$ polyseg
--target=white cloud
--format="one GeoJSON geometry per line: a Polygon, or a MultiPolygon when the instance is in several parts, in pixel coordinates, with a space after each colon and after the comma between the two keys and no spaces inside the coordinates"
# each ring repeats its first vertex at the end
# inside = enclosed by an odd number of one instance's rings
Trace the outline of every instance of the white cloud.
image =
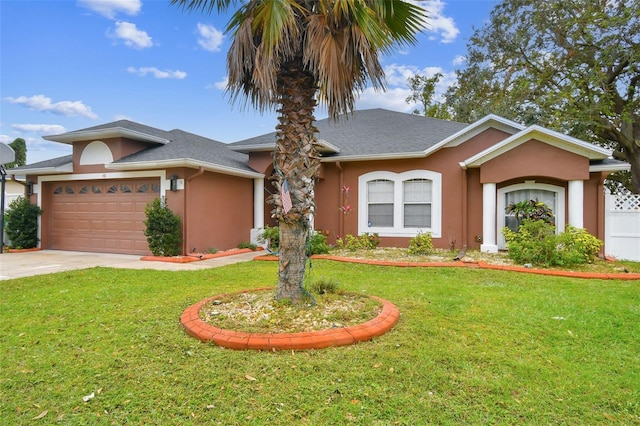
{"type": "Polygon", "coordinates": [[[385,109],[402,112],[413,112],[414,107],[406,103],[405,99],[412,94],[408,88],[395,88],[382,92],[376,91],[370,87],[365,90],[359,97],[356,103],[356,109],[384,108],[385,109]]]}
{"type": "Polygon", "coordinates": [[[217,89],[222,90],[226,90],[228,83],[228,76],[225,76],[222,80],[214,83],[213,86],[217,89]]]}
{"type": "Polygon", "coordinates": [[[118,20],[115,25],[115,30],[114,37],[123,40],[126,46],[138,49],[148,48],[153,46],[152,38],[144,31],[138,29],[135,24],[118,20]]]}
{"type": "Polygon", "coordinates": [[[197,25],[197,30],[200,37],[198,39],[198,44],[204,49],[208,51],[214,52],[219,51],[224,39],[224,34],[213,26],[199,23],[197,25]]]}
{"type": "Polygon", "coordinates": [[[465,61],[467,60],[466,56],[461,55],[457,55],[454,59],[452,63],[454,64],[452,65],[458,66],[462,65],[467,62],[465,61]]]}
{"type": "Polygon", "coordinates": [[[24,132],[35,133],[47,135],[66,133],[66,130],[63,126],[54,124],[13,124],[11,127],[14,129],[24,132]]]}
{"type": "Polygon", "coordinates": [[[384,71],[386,79],[388,86],[406,86],[408,78],[413,76],[420,71],[417,67],[408,65],[400,65],[394,63],[384,67],[384,71]]]}
{"type": "Polygon", "coordinates": [[[1,134],[0,135],[0,143],[3,143],[8,144],[14,141],[16,139],[13,137],[11,137],[7,135],[1,134]]]}
{"type": "Polygon", "coordinates": [[[129,73],[136,74],[143,77],[150,74],[159,79],[176,79],[180,80],[185,78],[187,75],[187,73],[179,70],[171,71],[173,70],[161,70],[155,67],[141,67],[137,68],[133,67],[128,67],[127,70],[129,73]]]}
{"type": "MultiPolygon", "coordinates": [[[[427,12],[427,21],[426,30],[439,36],[442,43],[451,43],[456,39],[460,32],[456,25],[456,24],[452,17],[445,16],[443,12],[446,5],[442,0],[424,0],[422,1],[417,1],[417,4],[424,8],[427,12]]],[[[431,39],[437,39],[434,35],[431,39]]]]}
{"type": "Polygon", "coordinates": [[[55,103],[52,103],[52,99],[43,95],[35,95],[30,97],[21,96],[17,98],[8,97],[3,98],[10,103],[20,105],[39,111],[44,111],[53,113],[58,115],[69,116],[83,116],[92,119],[99,118],[96,114],[92,112],[91,108],[83,103],[82,101],[63,101],[55,103]]]}
{"type": "Polygon", "coordinates": [[[443,75],[436,87],[435,93],[437,100],[442,100],[442,97],[449,87],[456,83],[457,79],[454,71],[447,71],[440,67],[430,67],[420,68],[412,65],[398,64],[391,64],[384,68],[387,82],[388,90],[383,92],[377,92],[371,87],[367,88],[360,96],[357,102],[357,109],[372,108],[383,108],[403,112],[412,112],[415,108],[417,104],[406,104],[406,98],[412,95],[407,83],[409,78],[419,74],[429,78],[438,73],[443,75]]]}
{"type": "Polygon", "coordinates": [[[115,15],[120,12],[132,16],[136,15],[140,12],[142,5],[142,0],[78,0],[78,5],[98,13],[110,19],[114,19],[115,15]]]}

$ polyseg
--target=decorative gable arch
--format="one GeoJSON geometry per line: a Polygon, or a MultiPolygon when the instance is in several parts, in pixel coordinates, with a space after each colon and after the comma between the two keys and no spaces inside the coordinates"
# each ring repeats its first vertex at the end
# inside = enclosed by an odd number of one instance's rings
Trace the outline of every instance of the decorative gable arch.
{"type": "Polygon", "coordinates": [[[113,155],[108,145],[101,141],[93,141],[86,146],[82,152],[79,164],[82,165],[108,164],[113,162],[113,155]]]}

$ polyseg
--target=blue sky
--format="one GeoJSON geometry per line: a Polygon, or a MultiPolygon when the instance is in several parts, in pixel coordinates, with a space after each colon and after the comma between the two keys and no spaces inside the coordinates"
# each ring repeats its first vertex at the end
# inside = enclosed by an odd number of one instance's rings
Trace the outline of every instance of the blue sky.
{"type": "MultiPolygon", "coordinates": [[[[261,114],[241,104],[231,105],[224,92],[226,73],[225,59],[231,38],[223,33],[228,17],[183,11],[167,1],[151,0],[82,0],[34,1],[0,0],[0,142],[8,143],[21,136],[27,141],[27,162],[32,163],[72,153],[70,146],[43,140],[42,136],[76,130],[121,119],[127,119],[165,130],[177,128],[227,143],[274,131],[276,123],[275,113],[261,114]]],[[[466,44],[474,29],[484,25],[496,0],[431,0],[418,2],[429,12],[428,28],[421,34],[417,45],[399,50],[382,58],[387,77],[388,91],[376,94],[371,88],[361,94],[356,109],[381,108],[409,112],[414,109],[404,101],[408,95],[407,78],[417,73],[432,76],[436,71],[445,74],[439,92],[455,81],[454,69],[463,68],[466,44]]],[[[326,116],[321,109],[315,115],[319,119],[326,116]]]]}

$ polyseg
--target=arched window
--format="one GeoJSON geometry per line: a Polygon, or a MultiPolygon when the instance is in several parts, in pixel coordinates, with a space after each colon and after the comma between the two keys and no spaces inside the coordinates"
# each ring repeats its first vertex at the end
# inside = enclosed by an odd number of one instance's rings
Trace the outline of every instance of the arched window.
{"type": "Polygon", "coordinates": [[[359,177],[358,206],[358,233],[377,233],[381,236],[413,237],[420,232],[430,232],[432,236],[437,238],[441,237],[441,212],[442,208],[441,191],[441,174],[424,170],[415,170],[401,173],[387,172],[370,172],[359,177]]]}
{"type": "Polygon", "coordinates": [[[502,188],[497,191],[497,213],[498,247],[501,249],[506,249],[506,242],[501,231],[505,226],[510,228],[516,231],[518,225],[512,214],[506,214],[506,207],[513,202],[517,203],[526,200],[534,200],[543,202],[550,207],[555,217],[556,233],[560,233],[564,231],[565,221],[565,188],[553,185],[536,183],[532,181],[514,185],[502,188]]]}

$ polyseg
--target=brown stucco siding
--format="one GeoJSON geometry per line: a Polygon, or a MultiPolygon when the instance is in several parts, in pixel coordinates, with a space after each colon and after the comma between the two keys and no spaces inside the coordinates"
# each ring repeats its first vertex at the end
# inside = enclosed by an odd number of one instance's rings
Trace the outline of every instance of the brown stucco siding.
{"type": "Polygon", "coordinates": [[[486,183],[490,182],[497,183],[510,179],[534,176],[553,177],[562,180],[585,180],[589,178],[589,160],[584,157],[536,140],[531,140],[506,152],[501,155],[482,164],[481,169],[481,182],[486,183]]]}
{"type": "Polygon", "coordinates": [[[584,228],[591,234],[604,242],[604,193],[603,182],[607,174],[595,173],[591,173],[590,179],[584,182],[584,228]]]}
{"type": "Polygon", "coordinates": [[[188,252],[192,250],[203,251],[213,248],[224,250],[236,247],[242,242],[249,242],[250,230],[253,226],[253,180],[234,176],[206,172],[190,180],[185,179],[185,190],[180,192],[184,193],[187,207],[185,220],[187,224],[185,235],[185,247],[188,252]]]}
{"type": "Polygon", "coordinates": [[[269,167],[273,165],[273,151],[262,151],[260,152],[253,152],[249,154],[249,166],[253,169],[261,173],[266,173],[269,167]]]}

